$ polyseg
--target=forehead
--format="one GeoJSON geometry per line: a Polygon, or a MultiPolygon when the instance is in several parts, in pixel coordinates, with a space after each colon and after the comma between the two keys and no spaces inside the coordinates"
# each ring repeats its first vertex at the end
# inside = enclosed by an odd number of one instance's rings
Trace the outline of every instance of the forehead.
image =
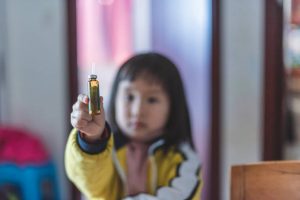
{"type": "Polygon", "coordinates": [[[151,81],[144,79],[139,78],[131,81],[129,80],[122,80],[119,84],[119,89],[126,91],[131,91],[133,90],[141,92],[146,92],[159,93],[163,93],[164,91],[162,86],[161,83],[160,83],[156,81],[151,81]]]}

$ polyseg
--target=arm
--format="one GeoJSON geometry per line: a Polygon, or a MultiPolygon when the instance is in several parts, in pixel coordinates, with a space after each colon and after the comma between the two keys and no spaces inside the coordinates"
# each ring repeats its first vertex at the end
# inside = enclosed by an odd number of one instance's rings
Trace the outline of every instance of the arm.
{"type": "Polygon", "coordinates": [[[112,158],[113,142],[113,134],[108,133],[109,137],[105,137],[105,133],[107,133],[108,127],[105,123],[105,112],[103,108],[103,98],[101,97],[101,103],[102,113],[99,115],[90,115],[88,109],[88,104],[89,100],[86,95],[80,94],[77,99],[77,102],[73,105],[73,109],[71,115],[71,123],[75,129],[72,130],[67,143],[65,153],[65,166],[68,177],[88,199],[119,199],[119,196],[122,191],[119,177],[115,170],[112,158]]]}
{"type": "Polygon", "coordinates": [[[66,148],[65,155],[65,166],[68,177],[88,199],[117,199],[121,198],[118,196],[121,190],[121,181],[118,174],[115,170],[111,155],[113,146],[113,136],[111,133],[107,141],[100,141],[105,143],[104,148],[100,149],[100,152],[92,152],[94,153],[87,152],[79,145],[78,140],[80,140],[77,129],[73,129],[69,137],[66,148]],[[112,193],[112,189],[114,190],[112,193]]]}

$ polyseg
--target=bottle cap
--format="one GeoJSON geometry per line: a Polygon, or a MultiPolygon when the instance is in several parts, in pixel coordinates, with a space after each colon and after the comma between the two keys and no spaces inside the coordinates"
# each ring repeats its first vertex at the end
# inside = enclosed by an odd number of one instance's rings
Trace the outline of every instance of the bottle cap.
{"type": "Polygon", "coordinates": [[[97,75],[93,74],[91,74],[87,77],[89,77],[89,79],[97,79],[97,75]]]}

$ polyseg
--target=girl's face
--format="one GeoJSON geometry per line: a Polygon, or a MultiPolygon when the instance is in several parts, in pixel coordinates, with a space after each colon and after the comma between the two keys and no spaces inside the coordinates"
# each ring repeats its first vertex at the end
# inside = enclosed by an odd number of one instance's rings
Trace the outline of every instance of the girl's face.
{"type": "Polygon", "coordinates": [[[148,142],[162,135],[169,116],[170,101],[166,93],[160,84],[147,81],[141,78],[137,78],[135,81],[124,80],[119,83],[118,89],[116,97],[116,121],[121,130],[125,135],[134,140],[141,142],[148,142]]]}

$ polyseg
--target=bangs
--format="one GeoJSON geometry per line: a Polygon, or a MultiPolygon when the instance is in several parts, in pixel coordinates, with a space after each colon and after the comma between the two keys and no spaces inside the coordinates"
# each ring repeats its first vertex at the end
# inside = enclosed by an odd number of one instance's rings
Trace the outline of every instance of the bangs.
{"type": "Polygon", "coordinates": [[[124,69],[120,75],[120,81],[125,80],[129,80],[130,82],[134,81],[138,79],[142,79],[150,84],[159,84],[163,86],[162,78],[160,77],[158,73],[154,73],[147,69],[143,67],[126,67],[128,68],[124,69]]]}
{"type": "Polygon", "coordinates": [[[146,61],[142,59],[141,60],[137,59],[137,60],[132,61],[129,63],[125,63],[123,67],[121,69],[119,75],[119,81],[125,80],[134,81],[137,79],[142,79],[150,84],[157,84],[161,85],[164,90],[168,93],[167,83],[169,78],[168,73],[169,72],[163,68],[165,68],[162,64],[158,62],[153,59],[150,59],[146,61]]]}
{"type": "Polygon", "coordinates": [[[170,98],[173,96],[173,92],[174,88],[172,87],[178,88],[173,84],[174,80],[178,80],[181,82],[179,74],[176,67],[174,63],[167,58],[159,54],[153,53],[147,54],[141,54],[133,57],[126,62],[122,65],[117,76],[117,82],[125,80],[133,81],[140,78],[146,81],[150,84],[159,84],[165,91],[170,98]]]}

